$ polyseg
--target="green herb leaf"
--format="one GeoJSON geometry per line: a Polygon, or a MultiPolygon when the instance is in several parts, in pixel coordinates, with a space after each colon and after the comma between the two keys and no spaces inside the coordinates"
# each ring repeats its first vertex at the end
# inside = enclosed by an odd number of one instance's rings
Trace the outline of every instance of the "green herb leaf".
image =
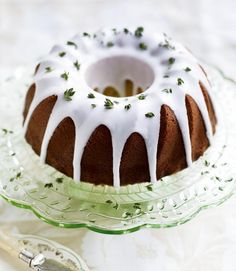
{"type": "Polygon", "coordinates": [[[67,89],[64,93],[64,98],[66,101],[70,101],[73,99],[71,98],[75,93],[75,91],[73,91],[73,88],[69,88],[71,89],[67,89]]]}
{"type": "Polygon", "coordinates": [[[180,85],[184,84],[184,82],[181,78],[177,78],[177,84],[180,85]]]}
{"type": "Polygon", "coordinates": [[[107,200],[106,203],[108,204],[112,204],[114,202],[110,200],[107,200]]]}
{"type": "Polygon", "coordinates": [[[142,37],[144,29],[143,27],[138,27],[135,31],[135,36],[139,38],[142,37]]]}
{"type": "Polygon", "coordinates": [[[132,215],[130,212],[126,212],[123,214],[123,218],[125,218],[125,219],[133,216],[132,215]]]}
{"type": "Polygon", "coordinates": [[[72,64],[76,67],[77,71],[78,70],[80,69],[80,65],[78,61],[77,59],[77,61],[72,64]]]}
{"type": "Polygon", "coordinates": [[[84,31],[83,36],[88,37],[90,37],[90,34],[86,32],[85,33],[84,31]]]}
{"type": "Polygon", "coordinates": [[[168,64],[170,65],[174,64],[175,60],[176,59],[172,57],[168,59],[168,64]]]}
{"type": "Polygon", "coordinates": [[[154,210],[154,206],[153,205],[149,207],[148,208],[148,209],[150,212],[154,210]]]}
{"type": "Polygon", "coordinates": [[[63,178],[61,176],[60,178],[56,178],[56,182],[60,184],[63,183],[63,178]]]}
{"type": "Polygon", "coordinates": [[[64,52],[60,52],[58,55],[61,57],[64,57],[66,54],[66,52],[62,51],[64,52]]]}
{"type": "Polygon", "coordinates": [[[90,98],[95,98],[95,95],[93,93],[89,93],[87,97],[90,98]]]}
{"type": "Polygon", "coordinates": [[[8,132],[8,130],[4,128],[2,128],[2,130],[6,135],[8,132]]]}
{"type": "Polygon", "coordinates": [[[140,205],[134,204],[133,207],[135,209],[141,210],[141,209],[140,205]]]}
{"type": "Polygon", "coordinates": [[[117,210],[119,208],[119,204],[117,203],[112,207],[117,210]]]}
{"type": "Polygon", "coordinates": [[[208,167],[210,164],[210,162],[206,160],[204,161],[204,165],[208,167]]]}
{"type": "Polygon", "coordinates": [[[52,68],[50,67],[46,67],[45,69],[45,73],[47,73],[52,72],[52,68]]]}
{"type": "Polygon", "coordinates": [[[142,50],[147,50],[147,45],[146,44],[142,42],[142,43],[139,44],[139,48],[142,50]]]}
{"type": "Polygon", "coordinates": [[[109,99],[107,97],[104,103],[105,108],[108,109],[112,109],[114,105],[112,101],[109,99]]]}
{"type": "Polygon", "coordinates": [[[123,107],[127,110],[129,110],[131,108],[131,104],[128,104],[123,107]]]}
{"type": "Polygon", "coordinates": [[[5,129],[7,128],[2,128],[2,130],[4,134],[9,134],[7,133],[12,134],[13,134],[13,131],[9,130],[5,129]]]}
{"type": "Polygon", "coordinates": [[[107,47],[109,47],[109,48],[114,46],[114,43],[112,42],[107,42],[107,47]]]}
{"type": "Polygon", "coordinates": [[[192,70],[188,67],[187,66],[184,70],[187,72],[190,72],[192,70]]]}
{"type": "Polygon", "coordinates": [[[46,188],[52,188],[53,187],[53,183],[47,183],[43,186],[46,188]]]}
{"type": "Polygon", "coordinates": [[[146,186],[147,190],[149,191],[153,191],[153,184],[150,184],[146,186]]]}
{"type": "Polygon", "coordinates": [[[20,172],[19,171],[16,175],[16,179],[19,179],[21,177],[22,173],[20,172]]]}
{"type": "Polygon", "coordinates": [[[163,78],[169,78],[171,76],[167,75],[164,75],[163,78]]]}
{"type": "Polygon", "coordinates": [[[116,27],[115,29],[114,27],[112,30],[116,36],[118,34],[117,31],[116,27]]]}
{"type": "Polygon", "coordinates": [[[215,177],[217,181],[222,181],[222,179],[220,177],[216,176],[215,177]]]}
{"type": "Polygon", "coordinates": [[[225,182],[229,182],[233,181],[233,178],[232,178],[225,180],[225,182]]]}
{"type": "Polygon", "coordinates": [[[172,93],[172,89],[170,87],[169,89],[167,88],[165,89],[163,89],[162,92],[168,93],[172,93]]]}
{"type": "Polygon", "coordinates": [[[69,77],[69,72],[63,72],[65,73],[61,74],[61,78],[62,78],[67,81],[69,77]]]}
{"type": "Polygon", "coordinates": [[[146,95],[142,94],[141,93],[138,97],[139,100],[144,100],[146,97],[146,95]]]}
{"type": "Polygon", "coordinates": [[[78,46],[75,42],[69,41],[67,41],[67,45],[70,46],[74,46],[76,50],[78,47],[78,46]]]}
{"type": "Polygon", "coordinates": [[[91,104],[91,107],[94,109],[96,106],[96,104],[91,104]]]}
{"type": "Polygon", "coordinates": [[[201,175],[209,174],[209,171],[203,171],[202,170],[201,175]]]}
{"type": "Polygon", "coordinates": [[[156,115],[152,112],[149,112],[144,115],[148,118],[151,118],[155,116],[156,115]]]}
{"type": "Polygon", "coordinates": [[[123,29],[125,30],[123,30],[125,34],[128,34],[129,32],[130,31],[126,28],[123,29]]]}
{"type": "Polygon", "coordinates": [[[168,39],[165,39],[165,41],[159,44],[159,46],[164,48],[169,49],[175,50],[175,46],[172,45],[168,39]]]}

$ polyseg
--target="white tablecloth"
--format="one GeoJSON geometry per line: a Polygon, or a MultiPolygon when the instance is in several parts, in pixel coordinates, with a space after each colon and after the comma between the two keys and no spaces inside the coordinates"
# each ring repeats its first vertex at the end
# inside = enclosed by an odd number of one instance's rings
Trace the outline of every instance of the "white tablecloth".
{"type": "MultiPolygon", "coordinates": [[[[219,1],[213,0],[184,1],[179,0],[151,1],[113,1],[109,0],[59,1],[46,1],[0,0],[0,80],[10,75],[16,67],[36,63],[38,58],[47,52],[54,43],[61,42],[69,38],[79,31],[89,31],[104,26],[116,27],[117,26],[142,25],[157,31],[165,32],[185,44],[198,56],[206,61],[222,68],[226,74],[236,78],[236,2],[232,0],[219,1]]],[[[198,217],[186,224],[175,228],[152,230],[148,229],[135,233],[122,236],[108,236],[90,232],[84,229],[76,230],[57,229],[40,221],[27,211],[17,209],[0,200],[0,226],[9,228],[15,231],[26,234],[38,234],[60,242],[80,253],[93,271],[142,271],[152,271],[156,270],[169,271],[201,270],[208,271],[230,271],[236,270],[236,198],[232,198],[222,206],[202,212],[198,217]]],[[[17,260],[13,260],[0,250],[0,269],[5,271],[26,270],[23,266],[18,264],[17,260]]]]}

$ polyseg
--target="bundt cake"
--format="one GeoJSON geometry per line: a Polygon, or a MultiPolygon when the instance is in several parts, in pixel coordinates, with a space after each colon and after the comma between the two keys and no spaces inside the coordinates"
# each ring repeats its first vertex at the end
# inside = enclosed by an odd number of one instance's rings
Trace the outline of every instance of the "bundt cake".
{"type": "Polygon", "coordinates": [[[48,56],[43,59],[37,67],[34,76],[34,81],[27,93],[23,112],[25,136],[26,140],[43,161],[76,181],[112,185],[116,187],[143,182],[155,182],[165,176],[170,175],[190,166],[192,162],[199,158],[210,145],[216,126],[217,121],[212,100],[210,96],[211,86],[205,72],[196,59],[185,47],[174,41],[165,34],[157,35],[146,33],[143,27],[139,27],[133,31],[126,29],[119,30],[115,29],[103,31],[94,34],[84,33],[76,36],[62,45],[54,46],[48,56]]]}

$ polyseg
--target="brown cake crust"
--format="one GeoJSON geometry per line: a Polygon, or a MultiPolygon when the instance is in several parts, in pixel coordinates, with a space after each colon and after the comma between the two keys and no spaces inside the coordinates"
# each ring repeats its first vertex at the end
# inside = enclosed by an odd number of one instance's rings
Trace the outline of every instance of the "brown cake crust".
{"type": "Polygon", "coordinates": [[[123,150],[120,167],[120,173],[121,185],[123,185],[131,183],[137,183],[144,182],[151,179],[150,178],[147,153],[147,152],[145,143],[143,138],[140,134],[136,133],[132,133],[128,139],[127,140],[123,150]]]}
{"type": "MultiPolygon", "coordinates": [[[[42,143],[44,135],[50,115],[52,111],[54,105],[55,105],[57,98],[56,96],[50,96],[41,102],[36,108],[33,113],[29,122],[25,137],[27,141],[32,147],[35,152],[39,155],[40,153],[42,143]]],[[[30,104],[30,103],[26,98],[26,105],[30,104]]],[[[28,112],[28,108],[25,107],[25,108],[24,112],[28,112]]],[[[29,94],[29,99],[33,97],[29,94]]],[[[28,90],[31,92],[33,87],[28,90]]]]}
{"type": "Polygon", "coordinates": [[[89,180],[88,182],[99,184],[105,184],[112,185],[111,180],[113,180],[113,173],[112,144],[111,133],[107,127],[103,125],[99,125],[101,126],[97,127],[90,137],[84,151],[81,162],[81,180],[89,180]]]}
{"type": "Polygon", "coordinates": [[[166,105],[162,105],[161,109],[160,128],[159,139],[157,157],[157,167],[156,174],[158,179],[176,172],[186,167],[187,167],[185,156],[184,146],[181,132],[180,128],[173,111],[166,105]]]}
{"type": "MultiPolygon", "coordinates": [[[[158,179],[179,171],[187,167],[184,146],[181,132],[177,121],[173,111],[166,105],[161,106],[160,130],[157,155],[157,168],[156,175],[158,179]]],[[[108,128],[101,124],[92,134],[84,150],[81,162],[81,180],[89,183],[113,185],[112,146],[111,134],[108,128]]],[[[132,133],[128,139],[124,147],[120,167],[120,171],[121,185],[131,184],[149,181],[150,179],[146,146],[144,140],[141,135],[137,133],[132,133]]],[[[49,143],[46,161],[47,163],[68,176],[73,177],[73,160],[75,136],[75,127],[72,119],[66,118],[57,127],[49,143]]],[[[57,100],[57,96],[50,96],[38,105],[31,116],[25,138],[32,147],[35,152],[40,156],[40,150],[43,138],[48,121],[53,108],[57,100]]],[[[209,146],[209,142],[207,137],[204,123],[201,114],[197,105],[193,98],[187,95],[186,102],[190,132],[192,151],[192,157],[193,161],[199,158],[209,146]]],[[[201,82],[199,82],[207,107],[212,126],[214,133],[217,120],[211,100],[206,90],[201,82]]],[[[32,85],[27,93],[23,115],[25,120],[31,103],[35,93],[35,85],[32,85]]]]}
{"type": "Polygon", "coordinates": [[[73,176],[73,156],[74,152],[75,134],[75,127],[74,123],[71,118],[68,117],[63,120],[60,123],[56,129],[49,143],[48,148],[46,160],[46,163],[52,166],[61,172],[65,172],[69,176],[73,176]],[[60,163],[57,162],[60,161],[60,163]]]}

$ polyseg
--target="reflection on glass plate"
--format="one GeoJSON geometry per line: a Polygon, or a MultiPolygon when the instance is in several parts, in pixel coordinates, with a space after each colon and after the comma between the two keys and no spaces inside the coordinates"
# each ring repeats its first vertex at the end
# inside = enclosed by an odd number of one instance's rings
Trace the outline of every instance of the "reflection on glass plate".
{"type": "Polygon", "coordinates": [[[31,209],[38,217],[51,224],[56,226],[72,228],[86,227],[92,230],[104,233],[120,234],[137,230],[143,227],[169,227],[184,223],[192,218],[202,209],[220,204],[231,196],[235,191],[236,151],[236,122],[234,118],[236,114],[236,85],[231,81],[225,78],[215,69],[208,67],[208,74],[213,86],[213,90],[219,112],[218,126],[213,145],[209,149],[192,167],[174,175],[164,178],[155,185],[149,183],[125,186],[118,190],[112,187],[104,186],[96,186],[86,183],[77,184],[51,167],[40,163],[38,157],[25,142],[21,127],[22,121],[22,108],[27,85],[31,80],[28,70],[19,69],[13,76],[0,84],[0,195],[9,202],[19,207],[31,209]]]}

